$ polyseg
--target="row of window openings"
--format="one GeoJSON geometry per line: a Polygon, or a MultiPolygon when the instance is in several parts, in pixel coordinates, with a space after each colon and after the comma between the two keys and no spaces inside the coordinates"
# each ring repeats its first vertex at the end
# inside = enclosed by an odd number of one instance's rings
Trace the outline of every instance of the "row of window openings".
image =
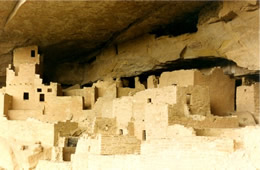
{"type": "MultiPolygon", "coordinates": [[[[39,96],[39,100],[40,102],[44,102],[45,100],[45,95],[44,94],[40,94],[39,96]]],[[[28,92],[24,92],[23,97],[24,100],[29,100],[29,93],[28,92]]]]}
{"type": "MultiPolygon", "coordinates": [[[[41,88],[37,88],[37,92],[42,92],[42,89],[41,88]]],[[[47,92],[52,92],[52,90],[53,89],[49,88],[48,87],[47,92]]]]}

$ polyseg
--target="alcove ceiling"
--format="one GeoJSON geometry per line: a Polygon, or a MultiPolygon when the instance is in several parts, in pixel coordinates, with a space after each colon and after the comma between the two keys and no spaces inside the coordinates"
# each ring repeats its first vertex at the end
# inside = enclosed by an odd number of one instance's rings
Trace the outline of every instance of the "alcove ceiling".
{"type": "Polygon", "coordinates": [[[87,57],[92,52],[105,47],[112,43],[114,44],[126,41],[142,35],[151,31],[162,25],[166,25],[176,20],[180,20],[199,11],[204,6],[213,2],[200,1],[202,2],[190,1],[183,2],[179,1],[120,1],[53,1],[49,0],[39,1],[19,0],[21,1],[0,1],[0,57],[6,55],[11,55],[13,49],[22,46],[34,45],[35,44],[39,46],[41,51],[45,55],[45,59],[51,62],[60,62],[73,60],[81,56],[87,57]]]}

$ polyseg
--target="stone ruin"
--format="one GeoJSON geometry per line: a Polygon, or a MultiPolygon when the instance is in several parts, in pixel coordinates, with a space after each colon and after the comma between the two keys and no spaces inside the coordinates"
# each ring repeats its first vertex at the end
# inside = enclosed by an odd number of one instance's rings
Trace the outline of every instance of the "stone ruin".
{"type": "Polygon", "coordinates": [[[130,169],[189,169],[192,165],[194,169],[246,169],[260,169],[260,164],[259,109],[259,84],[257,83],[247,86],[243,84],[236,88],[235,80],[224,74],[221,68],[216,67],[205,70],[194,69],[163,72],[160,76],[150,75],[147,79],[147,84],[142,84],[137,76],[135,79],[134,88],[126,87],[124,81],[120,79],[96,82],[90,87],[81,87],[77,85],[64,89],[57,83],[44,84],[41,78],[42,70],[42,60],[36,45],[27,47],[15,49],[13,53],[13,64],[8,66],[6,73],[6,86],[0,90],[0,106],[1,111],[0,128],[0,167],[7,169],[35,169],[39,170],[52,169],[75,170],[84,169],[130,169]]]}
{"type": "Polygon", "coordinates": [[[260,170],[260,108],[259,101],[260,76],[259,25],[259,0],[229,1],[105,1],[59,1],[47,0],[41,1],[25,0],[9,1],[0,1],[0,141],[0,170],[176,170],[205,170],[209,169],[224,170],[260,170]]]}

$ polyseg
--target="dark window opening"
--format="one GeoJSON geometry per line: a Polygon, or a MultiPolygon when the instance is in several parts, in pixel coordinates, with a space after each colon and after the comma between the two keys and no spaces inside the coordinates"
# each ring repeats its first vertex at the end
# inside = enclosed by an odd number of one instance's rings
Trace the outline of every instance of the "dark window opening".
{"type": "Polygon", "coordinates": [[[186,104],[189,105],[191,104],[191,94],[186,94],[186,104]]]}
{"type": "Polygon", "coordinates": [[[31,50],[31,57],[35,57],[35,50],[31,50]]]}
{"type": "Polygon", "coordinates": [[[37,92],[42,92],[42,89],[41,88],[37,88],[37,92]]]}
{"type": "Polygon", "coordinates": [[[40,102],[44,102],[45,101],[45,97],[44,94],[40,94],[40,100],[39,98],[40,102]]]}
{"type": "Polygon", "coordinates": [[[236,90],[237,92],[237,87],[242,85],[242,79],[236,79],[235,82],[235,86],[234,99],[234,108],[235,112],[237,108],[236,102],[237,96],[236,90]]]}
{"type": "Polygon", "coordinates": [[[117,44],[113,45],[115,46],[115,52],[117,56],[118,54],[118,45],[117,44]]]}
{"type": "Polygon", "coordinates": [[[147,100],[147,103],[151,103],[152,101],[151,97],[150,99],[149,97],[147,100]]]}
{"type": "Polygon", "coordinates": [[[139,78],[140,83],[143,84],[146,89],[147,89],[147,80],[148,76],[138,76],[139,78]]]}
{"type": "Polygon", "coordinates": [[[67,146],[70,147],[76,147],[77,145],[78,139],[76,138],[68,138],[67,146]]]}
{"type": "Polygon", "coordinates": [[[146,130],[143,130],[142,135],[142,140],[145,141],[146,141],[146,130]]]}
{"type": "Polygon", "coordinates": [[[48,87],[47,92],[52,92],[52,90],[53,89],[49,88],[48,87]]]}
{"type": "Polygon", "coordinates": [[[122,77],[121,79],[123,86],[124,87],[135,88],[135,77],[122,77]]]}
{"type": "Polygon", "coordinates": [[[119,129],[119,135],[123,135],[123,129],[119,129]]]}
{"type": "Polygon", "coordinates": [[[29,93],[28,92],[24,92],[23,97],[24,100],[29,100],[29,93]]]}

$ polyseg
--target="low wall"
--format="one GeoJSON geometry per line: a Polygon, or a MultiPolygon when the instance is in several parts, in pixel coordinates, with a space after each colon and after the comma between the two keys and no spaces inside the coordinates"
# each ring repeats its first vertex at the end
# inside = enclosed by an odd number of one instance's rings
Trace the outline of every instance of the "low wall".
{"type": "Polygon", "coordinates": [[[187,127],[191,127],[200,129],[207,128],[234,128],[239,127],[238,118],[236,117],[224,117],[212,116],[208,116],[201,120],[197,120],[190,117],[178,116],[169,116],[169,125],[179,124],[183,125],[187,127]]]}
{"type": "Polygon", "coordinates": [[[25,120],[30,117],[33,118],[39,118],[43,117],[43,110],[9,110],[8,113],[8,119],[11,120],[25,120]]]}
{"type": "Polygon", "coordinates": [[[102,155],[106,155],[125,154],[139,154],[140,152],[140,147],[141,141],[135,138],[136,137],[124,136],[102,136],[101,139],[101,153],[102,155]]]}
{"type": "Polygon", "coordinates": [[[132,136],[125,136],[103,135],[99,135],[94,138],[90,137],[80,138],[77,145],[76,154],[80,154],[84,153],[88,154],[107,155],[111,155],[132,154],[139,154],[140,152],[140,147],[141,141],[132,136]]]}

